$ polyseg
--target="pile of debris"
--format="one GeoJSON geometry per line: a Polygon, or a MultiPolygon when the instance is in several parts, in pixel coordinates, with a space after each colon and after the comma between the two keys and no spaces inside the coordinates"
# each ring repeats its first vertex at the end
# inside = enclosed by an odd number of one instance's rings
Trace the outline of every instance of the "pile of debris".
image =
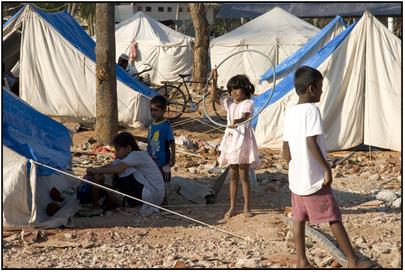
{"type": "Polygon", "coordinates": [[[81,176],[85,174],[86,168],[91,167],[99,167],[111,162],[115,159],[115,154],[112,147],[107,145],[108,146],[102,146],[98,143],[96,139],[92,138],[89,138],[88,141],[83,144],[79,145],[75,145],[72,150],[73,157],[72,164],[73,170],[75,174],[81,176]]]}

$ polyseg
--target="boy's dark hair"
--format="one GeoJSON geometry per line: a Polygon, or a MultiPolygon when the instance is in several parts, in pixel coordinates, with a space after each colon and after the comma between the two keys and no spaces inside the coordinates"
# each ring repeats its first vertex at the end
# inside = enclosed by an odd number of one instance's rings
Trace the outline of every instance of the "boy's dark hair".
{"type": "Polygon", "coordinates": [[[322,74],[316,69],[313,68],[308,66],[302,66],[297,69],[294,75],[294,81],[295,89],[298,95],[306,94],[305,93],[306,91],[309,86],[314,84],[317,80],[322,80],[323,78],[322,74]]]}
{"type": "Polygon", "coordinates": [[[116,146],[126,148],[126,147],[131,146],[132,150],[134,151],[138,151],[140,150],[138,145],[135,140],[135,139],[131,133],[125,132],[121,132],[114,137],[113,141],[113,145],[116,146]]]}
{"type": "Polygon", "coordinates": [[[150,104],[156,105],[157,106],[163,110],[166,110],[167,106],[168,103],[166,98],[165,97],[161,95],[156,95],[158,96],[153,97],[150,102],[150,104]]]}
{"type": "Polygon", "coordinates": [[[227,84],[227,88],[228,92],[235,89],[239,89],[239,88],[243,91],[247,98],[252,98],[250,97],[254,94],[255,88],[246,75],[236,75],[229,79],[228,83],[227,84]]]}

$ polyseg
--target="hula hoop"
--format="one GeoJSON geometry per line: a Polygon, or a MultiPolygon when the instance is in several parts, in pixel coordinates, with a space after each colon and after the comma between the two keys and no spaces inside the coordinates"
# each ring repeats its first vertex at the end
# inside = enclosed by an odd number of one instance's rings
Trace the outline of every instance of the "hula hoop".
{"type": "MultiPolygon", "coordinates": [[[[249,122],[255,118],[266,108],[272,97],[275,89],[275,85],[276,81],[275,76],[275,69],[274,64],[267,55],[257,50],[251,49],[245,49],[247,50],[242,50],[238,52],[234,53],[222,60],[216,68],[218,68],[225,62],[232,57],[238,54],[246,52],[254,52],[264,57],[270,62],[273,73],[272,72],[273,84],[271,92],[266,102],[260,110],[255,113],[252,117],[248,119],[243,122],[237,124],[237,126],[240,126],[245,124],[249,122]]],[[[203,106],[204,112],[207,118],[213,123],[218,126],[227,128],[230,125],[225,125],[217,122],[210,117],[207,111],[206,106],[206,99],[205,99],[210,80],[212,79],[211,74],[207,80],[206,85],[204,89],[203,100],[203,106]]]]}

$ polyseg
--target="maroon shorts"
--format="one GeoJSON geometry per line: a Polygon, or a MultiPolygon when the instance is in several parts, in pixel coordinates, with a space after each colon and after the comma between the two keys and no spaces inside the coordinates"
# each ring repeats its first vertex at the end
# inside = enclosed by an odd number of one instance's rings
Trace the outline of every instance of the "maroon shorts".
{"type": "Polygon", "coordinates": [[[341,212],[335,200],[331,187],[324,187],[312,195],[302,196],[291,193],[292,209],[293,219],[297,221],[309,221],[314,224],[319,224],[327,222],[340,221],[342,220],[341,212]]]}

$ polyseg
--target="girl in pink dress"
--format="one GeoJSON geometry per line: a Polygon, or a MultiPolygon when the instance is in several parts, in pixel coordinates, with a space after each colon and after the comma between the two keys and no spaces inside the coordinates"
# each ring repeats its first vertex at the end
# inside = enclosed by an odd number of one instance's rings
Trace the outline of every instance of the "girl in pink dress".
{"type": "Polygon", "coordinates": [[[250,99],[254,92],[254,87],[245,75],[237,75],[231,78],[227,84],[227,89],[231,97],[220,99],[217,95],[217,70],[213,69],[211,75],[213,82],[211,92],[211,97],[217,104],[221,104],[227,112],[227,120],[228,128],[226,128],[222,141],[219,148],[221,154],[218,160],[221,167],[229,166],[231,178],[230,187],[230,208],[225,215],[225,219],[228,219],[234,215],[234,211],[238,185],[238,176],[240,178],[242,185],[244,200],[244,214],[246,218],[251,217],[250,208],[249,168],[256,168],[259,163],[259,159],[258,150],[253,128],[249,122],[242,125],[237,125],[248,119],[253,115],[254,109],[253,101],[250,99]]]}

